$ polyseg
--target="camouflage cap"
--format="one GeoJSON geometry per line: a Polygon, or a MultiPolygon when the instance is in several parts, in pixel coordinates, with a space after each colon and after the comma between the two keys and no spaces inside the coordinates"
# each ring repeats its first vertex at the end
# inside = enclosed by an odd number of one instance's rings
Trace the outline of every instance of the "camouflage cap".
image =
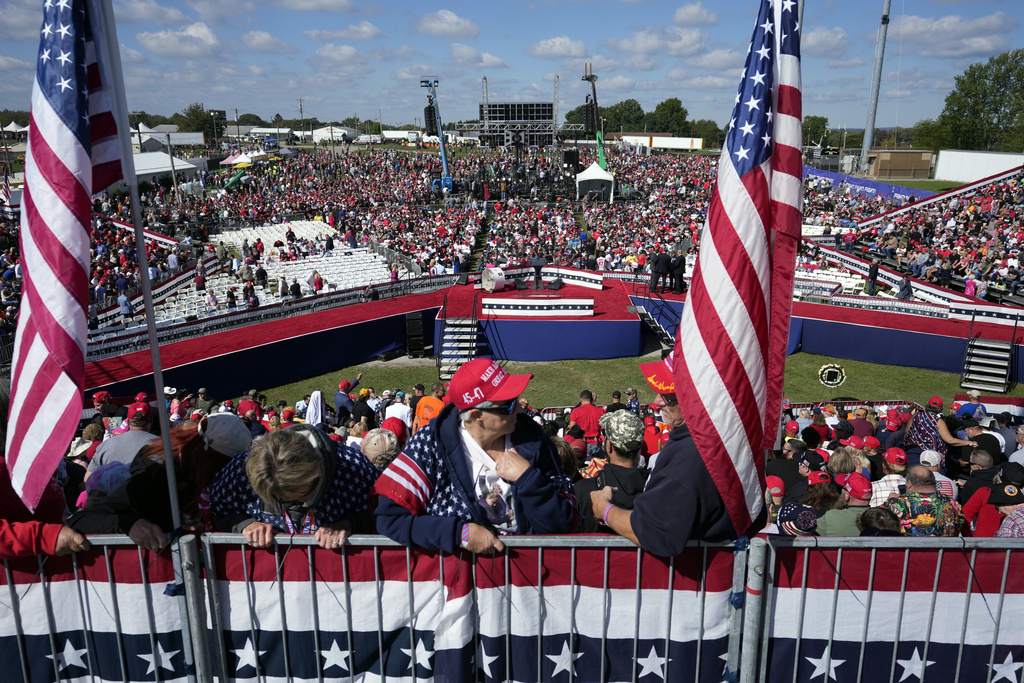
{"type": "Polygon", "coordinates": [[[621,451],[636,451],[643,441],[644,425],[641,419],[628,410],[618,410],[610,413],[606,413],[599,418],[600,427],[604,430],[605,438],[621,451]]]}

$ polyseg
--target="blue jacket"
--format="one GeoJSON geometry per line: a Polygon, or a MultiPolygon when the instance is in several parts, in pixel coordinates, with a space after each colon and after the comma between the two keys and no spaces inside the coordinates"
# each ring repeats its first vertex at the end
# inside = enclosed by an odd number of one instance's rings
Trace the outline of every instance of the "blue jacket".
{"type": "MultiPolygon", "coordinates": [[[[483,508],[476,504],[475,487],[462,446],[458,411],[451,403],[432,421],[411,438],[398,458],[384,472],[373,489],[377,499],[375,513],[378,532],[404,545],[453,552],[459,547],[463,523],[474,522],[491,529],[483,508]]],[[[575,504],[570,480],[561,470],[560,461],[554,445],[535,422],[520,414],[510,440],[517,450],[531,465],[512,486],[515,505],[515,516],[520,534],[559,534],[572,532],[576,523],[575,504]]]]}

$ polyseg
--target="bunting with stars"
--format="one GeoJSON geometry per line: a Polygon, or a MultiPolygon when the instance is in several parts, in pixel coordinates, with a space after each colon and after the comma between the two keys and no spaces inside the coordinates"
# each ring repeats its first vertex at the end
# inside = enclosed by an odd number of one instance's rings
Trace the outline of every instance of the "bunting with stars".
{"type": "Polygon", "coordinates": [[[797,250],[802,224],[801,86],[798,18],[796,0],[762,0],[736,99],[705,224],[701,232],[699,254],[675,346],[675,383],[680,406],[696,445],[720,493],[737,533],[743,535],[762,509],[761,481],[764,467],[763,449],[773,446],[779,420],[797,250]]]}

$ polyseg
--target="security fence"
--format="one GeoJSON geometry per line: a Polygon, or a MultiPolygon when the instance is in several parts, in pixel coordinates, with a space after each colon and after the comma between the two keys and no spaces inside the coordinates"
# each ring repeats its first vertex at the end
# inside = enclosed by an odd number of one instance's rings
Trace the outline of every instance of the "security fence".
{"type": "Polygon", "coordinates": [[[411,550],[378,536],[355,536],[339,550],[320,550],[311,536],[278,536],[272,549],[252,549],[241,535],[211,534],[182,537],[174,554],[141,551],[124,537],[92,537],[94,550],[71,557],[5,561],[6,601],[0,607],[0,655],[7,680],[184,681],[419,681],[815,681],[1016,681],[1024,659],[1024,558],[1019,541],[994,539],[820,538],[758,537],[748,544],[693,544],[675,559],[649,555],[622,538],[604,536],[510,537],[505,552],[493,556],[449,555],[411,550]]]}

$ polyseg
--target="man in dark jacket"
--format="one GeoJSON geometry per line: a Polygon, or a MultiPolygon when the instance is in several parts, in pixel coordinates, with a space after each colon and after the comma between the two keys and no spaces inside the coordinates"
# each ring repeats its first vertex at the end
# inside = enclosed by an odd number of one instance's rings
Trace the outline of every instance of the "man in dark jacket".
{"type": "MultiPolygon", "coordinates": [[[[662,421],[673,426],[668,442],[657,455],[645,490],[635,498],[633,510],[623,509],[613,502],[614,488],[608,487],[596,490],[591,495],[594,517],[599,518],[610,528],[650,553],[664,557],[672,557],[681,553],[690,539],[699,539],[716,542],[736,539],[736,531],[710,473],[689,432],[675,392],[673,369],[673,353],[663,360],[639,365],[641,371],[657,395],[651,405],[662,413],[662,421]]],[[[744,533],[748,535],[764,526],[766,511],[762,508],[761,514],[744,533]]],[[[729,457],[723,452],[719,457],[729,457]]]]}
{"type": "Polygon", "coordinates": [[[404,545],[454,553],[460,547],[474,553],[488,553],[505,549],[499,537],[512,534],[563,534],[574,530],[575,508],[570,480],[560,469],[560,459],[553,443],[533,421],[523,415],[518,400],[533,375],[511,375],[492,359],[478,358],[462,365],[450,381],[451,403],[409,440],[403,451],[381,475],[374,488],[377,531],[404,545]]]}
{"type": "Polygon", "coordinates": [[[674,290],[676,294],[683,294],[686,288],[684,282],[686,267],[686,252],[680,250],[671,261],[672,274],[675,288],[674,290]]]}
{"type": "Polygon", "coordinates": [[[650,289],[651,293],[656,292],[658,286],[659,280],[662,280],[663,289],[667,286],[671,265],[671,257],[662,249],[657,255],[652,258],[651,262],[652,278],[651,276],[650,289]]]}
{"type": "Polygon", "coordinates": [[[613,487],[612,503],[624,509],[633,509],[633,499],[642,492],[650,472],[645,468],[638,468],[638,456],[644,433],[644,425],[641,419],[627,410],[607,412],[599,419],[604,435],[603,449],[608,462],[596,477],[582,479],[575,484],[578,510],[581,518],[580,531],[585,533],[608,532],[607,528],[600,525],[600,520],[594,516],[590,494],[600,488],[613,487]]]}

